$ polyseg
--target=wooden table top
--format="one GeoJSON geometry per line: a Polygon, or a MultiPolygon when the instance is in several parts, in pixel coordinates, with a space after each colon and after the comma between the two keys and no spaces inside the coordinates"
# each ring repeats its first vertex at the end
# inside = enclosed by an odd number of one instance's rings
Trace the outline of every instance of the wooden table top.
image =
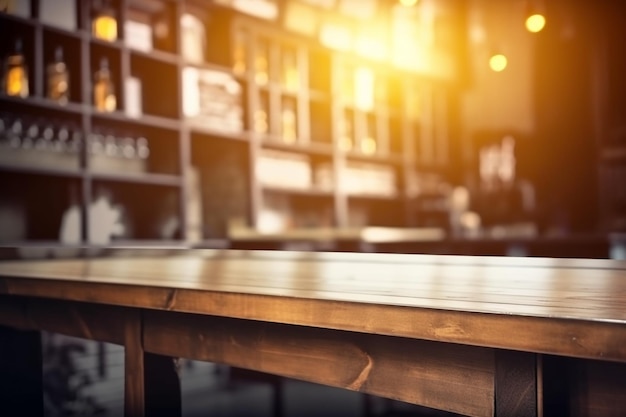
{"type": "Polygon", "coordinates": [[[0,294],[40,297],[230,317],[492,347],[626,362],[626,262],[603,260],[568,260],[560,259],[337,253],[198,250],[162,257],[143,256],[63,260],[14,261],[0,262],[0,294]]]}

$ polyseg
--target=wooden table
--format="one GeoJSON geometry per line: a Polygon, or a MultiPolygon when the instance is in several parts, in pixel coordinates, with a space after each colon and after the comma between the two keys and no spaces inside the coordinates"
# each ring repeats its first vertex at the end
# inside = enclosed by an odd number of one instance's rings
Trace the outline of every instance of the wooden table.
{"type": "Polygon", "coordinates": [[[626,415],[626,263],[617,261],[373,254],[207,250],[160,256],[142,256],[68,260],[6,261],[0,263],[0,326],[0,408],[26,410],[25,415],[41,414],[41,370],[39,329],[125,345],[125,404],[127,416],[180,415],[179,383],[172,356],[210,361],[377,395],[471,416],[626,415]]]}

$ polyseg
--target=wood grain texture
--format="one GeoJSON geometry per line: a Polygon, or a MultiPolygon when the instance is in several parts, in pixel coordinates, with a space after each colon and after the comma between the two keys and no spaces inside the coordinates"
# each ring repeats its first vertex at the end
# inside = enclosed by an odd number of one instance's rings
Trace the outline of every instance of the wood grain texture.
{"type": "Polygon", "coordinates": [[[538,398],[537,371],[536,355],[524,352],[508,351],[497,350],[495,353],[496,363],[496,374],[495,378],[496,382],[495,405],[496,410],[495,415],[505,417],[511,416],[522,417],[535,417],[539,415],[538,398]]]}
{"type": "Polygon", "coordinates": [[[181,256],[23,262],[0,262],[0,293],[50,298],[204,314],[388,335],[603,360],[626,361],[626,263],[617,261],[410,255],[240,251],[207,250],[181,256]]]}
{"type": "Polygon", "coordinates": [[[494,362],[493,351],[489,349],[384,336],[227,318],[147,310],[144,314],[145,337],[144,344],[146,351],[167,355],[178,355],[193,359],[227,363],[234,366],[373,394],[472,416],[493,416],[494,392],[494,362]]]}
{"type": "Polygon", "coordinates": [[[145,406],[146,402],[145,383],[144,353],[142,337],[142,323],[140,311],[134,311],[132,316],[128,317],[124,324],[124,344],[125,348],[124,353],[125,383],[124,398],[124,403],[125,417],[146,417],[146,411],[145,406]]]}
{"type": "Polygon", "coordinates": [[[127,313],[124,321],[125,349],[124,363],[125,369],[125,400],[124,404],[126,417],[180,417],[182,412],[182,405],[180,381],[175,358],[146,352],[144,348],[144,327],[141,309],[127,313]]]}
{"type": "Polygon", "coordinates": [[[116,306],[99,305],[77,302],[72,302],[43,298],[21,297],[10,297],[5,295],[0,297],[0,324],[26,330],[45,330],[70,336],[122,345],[124,341],[124,329],[123,325],[126,315],[130,313],[130,309],[116,306]],[[102,327],[103,322],[108,324],[102,327]]]}

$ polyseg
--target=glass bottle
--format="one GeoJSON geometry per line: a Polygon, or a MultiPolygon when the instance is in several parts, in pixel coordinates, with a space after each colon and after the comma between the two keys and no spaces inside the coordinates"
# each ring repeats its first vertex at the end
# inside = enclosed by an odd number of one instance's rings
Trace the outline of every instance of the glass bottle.
{"type": "Polygon", "coordinates": [[[288,144],[292,144],[296,142],[297,137],[296,126],[296,114],[294,104],[288,101],[283,103],[283,107],[281,117],[281,123],[282,127],[281,132],[283,141],[288,144]]]}
{"type": "Polygon", "coordinates": [[[70,133],[69,129],[65,126],[61,126],[57,131],[56,140],[54,144],[54,150],[58,152],[66,152],[69,147],[70,133]]]}
{"type": "Polygon", "coordinates": [[[375,129],[376,131],[375,119],[372,114],[367,114],[367,120],[365,136],[361,138],[360,143],[360,150],[363,154],[368,155],[374,155],[377,151],[377,142],[375,138],[375,129]]]}
{"type": "Polygon", "coordinates": [[[54,61],[47,66],[47,95],[49,99],[53,100],[62,105],[66,104],[69,100],[69,72],[66,64],[64,60],[63,51],[62,47],[58,46],[55,51],[54,61]]]}
{"type": "Polygon", "coordinates": [[[140,137],[136,139],[136,153],[137,157],[141,160],[146,160],[149,158],[150,154],[150,150],[148,140],[144,137],[140,137]]]}
{"type": "Polygon", "coordinates": [[[93,96],[95,109],[102,112],[111,112],[115,111],[117,106],[115,92],[107,58],[102,58],[100,62],[100,68],[94,73],[94,87],[93,96]]]}
{"type": "Polygon", "coordinates": [[[92,35],[94,38],[112,42],[117,40],[118,32],[118,25],[115,10],[112,6],[110,0],[100,0],[94,2],[93,6],[92,35]]]}
{"type": "Polygon", "coordinates": [[[110,133],[105,136],[104,143],[104,152],[106,156],[110,158],[117,157],[118,155],[119,149],[115,135],[114,135],[110,133]]]}
{"type": "Polygon", "coordinates": [[[268,84],[269,80],[269,64],[268,62],[269,48],[266,42],[262,41],[259,41],[256,46],[254,65],[255,75],[255,80],[256,84],[260,86],[264,86],[268,84]]]}
{"type": "Polygon", "coordinates": [[[29,88],[28,71],[24,55],[22,49],[22,40],[18,37],[15,42],[14,51],[6,58],[5,67],[4,90],[6,94],[10,96],[27,97],[29,94],[29,88]]]}
{"type": "Polygon", "coordinates": [[[269,133],[269,125],[270,127],[269,118],[269,99],[266,94],[262,94],[260,98],[259,108],[255,110],[254,115],[254,131],[258,133],[265,134],[269,133]]]}
{"type": "Polygon", "coordinates": [[[352,151],[353,147],[353,137],[352,120],[353,116],[349,111],[344,111],[342,115],[339,126],[340,132],[338,145],[340,150],[346,152],[352,151]]]}
{"type": "Polygon", "coordinates": [[[289,48],[284,48],[282,55],[281,63],[282,81],[282,86],[289,91],[296,91],[299,87],[299,73],[297,63],[297,51],[289,48]]]}
{"type": "Polygon", "coordinates": [[[36,144],[39,137],[39,124],[38,126],[39,121],[34,121],[36,122],[31,122],[30,126],[27,128],[25,137],[23,139],[23,147],[27,148],[32,147],[33,142],[34,143],[36,144]]]}
{"type": "Polygon", "coordinates": [[[233,53],[233,72],[237,75],[241,75],[245,74],[246,70],[246,39],[245,34],[241,31],[237,31],[234,38],[233,53]]]}
{"type": "Polygon", "coordinates": [[[14,149],[19,149],[22,144],[23,130],[23,126],[22,122],[20,118],[16,118],[13,122],[9,134],[9,146],[14,149]]]}

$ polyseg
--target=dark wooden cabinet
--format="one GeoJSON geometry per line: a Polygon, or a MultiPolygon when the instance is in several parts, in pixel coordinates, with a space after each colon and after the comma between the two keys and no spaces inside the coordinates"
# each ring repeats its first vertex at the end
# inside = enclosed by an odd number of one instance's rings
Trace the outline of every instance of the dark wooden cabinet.
{"type": "Polygon", "coordinates": [[[0,218],[0,243],[55,242],[66,244],[186,243],[226,237],[232,224],[258,229],[284,227],[412,226],[408,201],[413,193],[411,186],[423,167],[444,166],[447,161],[445,135],[433,127],[446,106],[435,99],[434,91],[445,92],[446,87],[387,64],[331,50],[312,40],[213,2],[197,0],[121,0],[108,2],[117,21],[117,37],[107,41],[93,35],[92,20],[99,2],[62,1],[58,7],[68,7],[68,15],[60,24],[54,16],[41,17],[50,0],[31,0],[26,10],[0,12],[4,36],[0,39],[0,56],[5,60],[19,37],[27,69],[30,92],[25,98],[0,93],[0,218]],[[47,98],[47,67],[61,47],[69,78],[68,103],[60,104],[47,98]],[[111,112],[99,112],[93,104],[96,73],[104,64],[108,69],[115,98],[111,112]],[[33,133],[30,146],[22,139],[33,133]],[[196,43],[189,39],[199,33],[196,43]]]}

